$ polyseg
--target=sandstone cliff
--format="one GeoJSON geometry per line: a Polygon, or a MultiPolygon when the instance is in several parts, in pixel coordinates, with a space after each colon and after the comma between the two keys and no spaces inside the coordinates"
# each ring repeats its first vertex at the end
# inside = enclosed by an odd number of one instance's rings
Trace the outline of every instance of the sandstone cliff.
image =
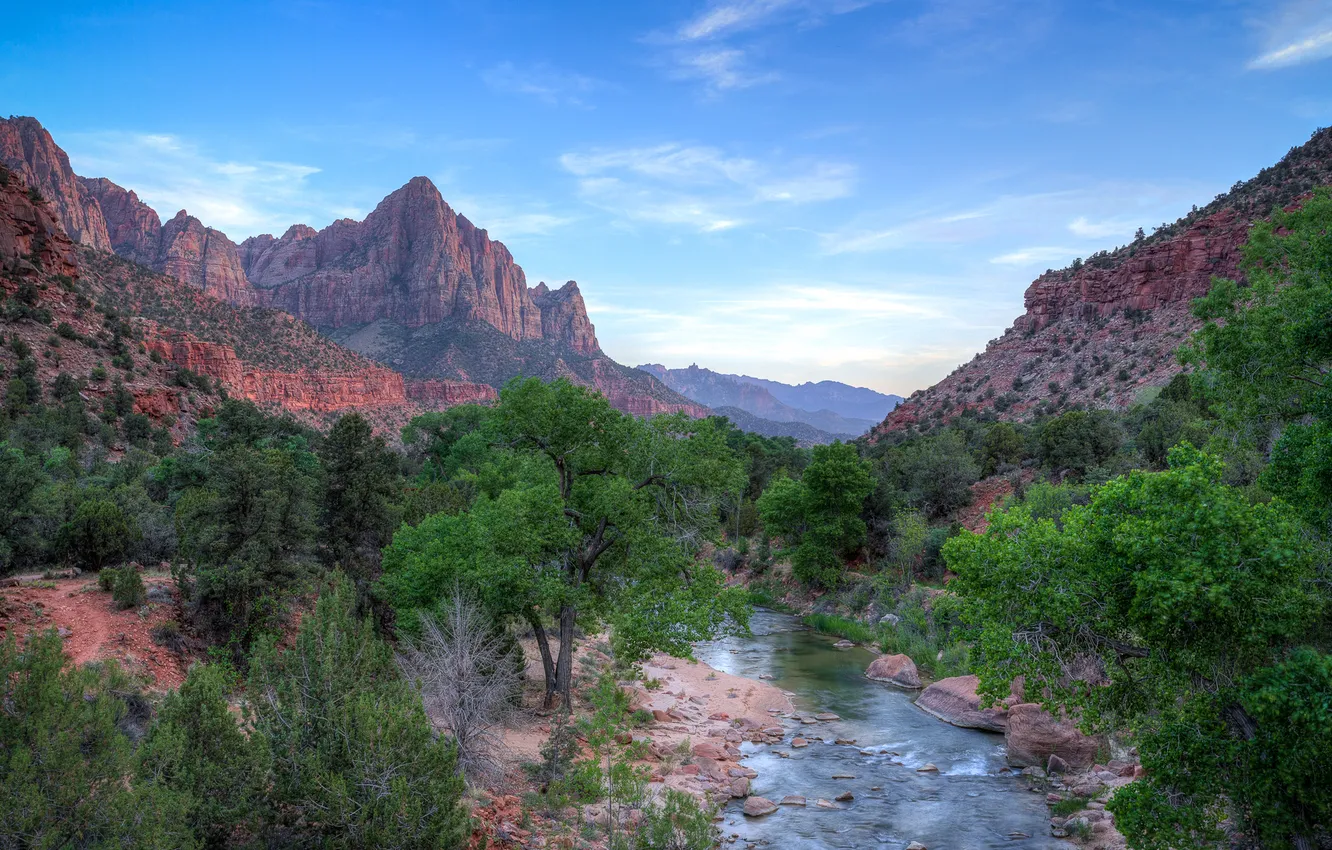
{"type": "Polygon", "coordinates": [[[49,133],[35,119],[28,117],[13,117],[0,120],[0,164],[19,174],[27,185],[52,202],[65,231],[74,242],[101,250],[111,250],[111,244],[100,208],[96,201],[78,181],[65,152],[57,146],[49,133]]]}
{"type": "Polygon", "coordinates": [[[936,385],[913,394],[875,429],[875,435],[942,424],[967,409],[1010,420],[1059,411],[1076,404],[1091,407],[1121,407],[1131,404],[1144,388],[1162,385],[1181,370],[1173,352],[1200,323],[1190,313],[1191,301],[1207,292],[1214,277],[1238,278],[1241,249],[1253,222],[1268,215],[1274,207],[1295,204],[1315,186],[1332,184],[1332,130],[1317,131],[1306,144],[1292,149],[1280,162],[1178,220],[1126,246],[1099,253],[1060,271],[1047,271],[1031,284],[1025,294],[1025,311],[1003,335],[936,385]]]}
{"type": "Polygon", "coordinates": [[[0,269],[10,279],[35,278],[41,275],[58,275],[77,276],[73,247],[66,236],[54,210],[48,202],[34,201],[24,180],[4,166],[0,166],[0,269]]]}
{"type": "Polygon", "coordinates": [[[135,192],[123,188],[105,178],[80,178],[80,183],[97,202],[105,221],[111,248],[115,253],[132,261],[151,268],[157,268],[161,237],[162,225],[157,212],[140,200],[135,192]]]}

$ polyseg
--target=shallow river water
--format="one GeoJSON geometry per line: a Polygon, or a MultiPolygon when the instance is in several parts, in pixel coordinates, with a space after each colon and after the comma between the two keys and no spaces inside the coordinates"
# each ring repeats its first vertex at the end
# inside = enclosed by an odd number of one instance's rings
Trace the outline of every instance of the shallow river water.
{"type": "Polygon", "coordinates": [[[744,764],[759,772],[750,791],[778,803],[785,794],[807,797],[807,807],[781,806],[777,812],[760,818],[746,818],[738,800],[724,810],[723,835],[738,834],[741,848],[748,842],[786,850],[825,848],[902,848],[916,840],[933,850],[981,850],[985,848],[1056,849],[1070,846],[1049,836],[1049,814],[1042,795],[1028,791],[1022,779],[1005,771],[1003,736],[951,726],[914,707],[912,693],[867,680],[862,675],[874,656],[864,649],[835,650],[834,639],[807,630],[793,617],[759,610],[752,619],[752,636],[729,638],[697,645],[696,657],[719,670],[748,677],[772,676],[772,683],[792,693],[797,713],[833,712],[842,719],[801,727],[799,734],[811,741],[807,748],[743,744],[744,764]],[[838,810],[815,808],[816,798],[832,799],[847,790],[855,795],[838,810]],[[926,763],[936,765],[938,773],[917,772],[926,763]],[[833,744],[837,738],[856,740],[855,746],[833,744]],[[852,774],[855,779],[832,779],[833,774],[852,774]],[[790,758],[777,757],[776,750],[790,751],[790,758]]]}

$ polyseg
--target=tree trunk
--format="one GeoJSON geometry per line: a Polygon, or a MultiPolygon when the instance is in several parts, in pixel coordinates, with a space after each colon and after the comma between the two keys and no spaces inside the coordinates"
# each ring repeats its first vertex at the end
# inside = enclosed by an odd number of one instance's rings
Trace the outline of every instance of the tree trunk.
{"type": "Polygon", "coordinates": [[[571,709],[572,671],[572,661],[576,612],[572,605],[566,603],[561,606],[559,621],[559,642],[560,652],[556,665],[556,687],[565,709],[571,709]]]}
{"type": "Polygon", "coordinates": [[[555,663],[552,656],[546,632],[538,614],[534,610],[527,614],[529,623],[533,629],[542,660],[545,687],[546,691],[543,707],[547,709],[554,709],[556,705],[556,678],[555,663]]]}

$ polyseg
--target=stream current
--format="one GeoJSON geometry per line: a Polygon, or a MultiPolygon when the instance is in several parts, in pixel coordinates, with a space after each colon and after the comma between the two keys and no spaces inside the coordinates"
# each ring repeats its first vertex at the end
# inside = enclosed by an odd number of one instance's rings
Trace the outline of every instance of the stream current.
{"type": "Polygon", "coordinates": [[[735,801],[723,811],[722,835],[738,834],[737,847],[751,843],[783,850],[812,850],[826,848],[904,848],[915,840],[934,850],[983,850],[988,847],[1054,850],[1071,846],[1049,836],[1049,814],[1042,795],[1029,791],[1020,776],[1007,771],[1003,736],[949,725],[914,707],[913,693],[865,679],[864,671],[875,656],[863,648],[835,649],[833,639],[805,629],[795,617],[759,610],[751,620],[752,636],[731,637],[696,645],[696,658],[721,671],[750,678],[771,677],[771,683],[791,693],[797,714],[834,713],[841,719],[803,726],[791,733],[808,739],[809,746],[797,749],[784,745],[741,745],[745,765],[759,772],[750,792],[779,803],[786,794],[807,797],[807,806],[782,806],[770,815],[752,819],[742,814],[742,801],[735,801]],[[855,798],[833,810],[816,807],[815,799],[831,800],[849,790],[855,798]],[[928,763],[938,767],[938,773],[917,772],[928,763]],[[855,745],[835,744],[836,739],[855,740],[855,745]]]}

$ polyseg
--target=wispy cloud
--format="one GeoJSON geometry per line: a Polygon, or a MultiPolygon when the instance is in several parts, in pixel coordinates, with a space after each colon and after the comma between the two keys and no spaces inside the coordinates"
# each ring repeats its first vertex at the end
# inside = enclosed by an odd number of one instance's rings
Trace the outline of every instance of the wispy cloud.
{"type": "Polygon", "coordinates": [[[67,134],[63,137],[76,172],[89,176],[105,176],[135,192],[166,219],[182,208],[236,240],[262,232],[281,232],[295,222],[319,225],[343,216],[359,216],[363,211],[341,199],[326,198],[308,179],[321,171],[316,166],[264,160],[242,161],[217,157],[190,140],[172,134],[111,132],[67,134]]]}
{"type": "Polygon", "coordinates": [[[531,96],[550,106],[567,105],[585,108],[591,108],[586,99],[591,92],[606,86],[603,82],[588,76],[558,69],[542,63],[521,67],[506,61],[485,70],[481,75],[484,82],[495,91],[531,96]]]}
{"type": "Polygon", "coordinates": [[[1271,70],[1313,62],[1332,57],[1332,5],[1324,0],[1293,0],[1272,16],[1266,30],[1262,52],[1248,63],[1247,68],[1254,70],[1271,70]]]}
{"type": "Polygon", "coordinates": [[[1193,201],[1212,196],[1217,188],[1188,182],[1161,184],[1133,182],[1106,182],[1055,191],[999,196],[983,204],[967,208],[927,207],[865,217],[840,229],[819,235],[824,252],[830,254],[858,253],[907,249],[925,245],[954,244],[996,249],[992,263],[1012,265],[1057,259],[1061,254],[1068,259],[1129,241],[1137,227],[1148,228],[1179,217],[1193,201]],[[1052,248],[1038,241],[1063,230],[1077,240],[1068,248],[1052,248]]]}
{"type": "Polygon", "coordinates": [[[668,143],[649,147],[598,149],[580,153],[566,153],[559,159],[563,169],[578,178],[580,195],[589,202],[627,219],[687,225],[706,232],[724,230],[743,224],[763,204],[803,204],[845,197],[853,191],[857,169],[848,163],[826,161],[763,163],[748,157],[729,156],[715,147],[668,143]]]}
{"type": "Polygon", "coordinates": [[[715,0],[704,9],[670,31],[649,36],[647,42],[665,45],[671,76],[677,79],[703,81],[707,90],[713,94],[771,83],[783,78],[778,70],[757,67],[755,46],[742,42],[743,35],[762,28],[793,24],[803,27],[816,25],[828,16],[843,14],[869,5],[874,0],[715,0]]]}
{"type": "Polygon", "coordinates": [[[547,236],[575,221],[575,217],[551,209],[549,205],[541,201],[500,196],[480,196],[464,194],[456,194],[449,200],[452,207],[479,227],[486,229],[491,238],[510,244],[520,243],[531,238],[547,236]]]}

